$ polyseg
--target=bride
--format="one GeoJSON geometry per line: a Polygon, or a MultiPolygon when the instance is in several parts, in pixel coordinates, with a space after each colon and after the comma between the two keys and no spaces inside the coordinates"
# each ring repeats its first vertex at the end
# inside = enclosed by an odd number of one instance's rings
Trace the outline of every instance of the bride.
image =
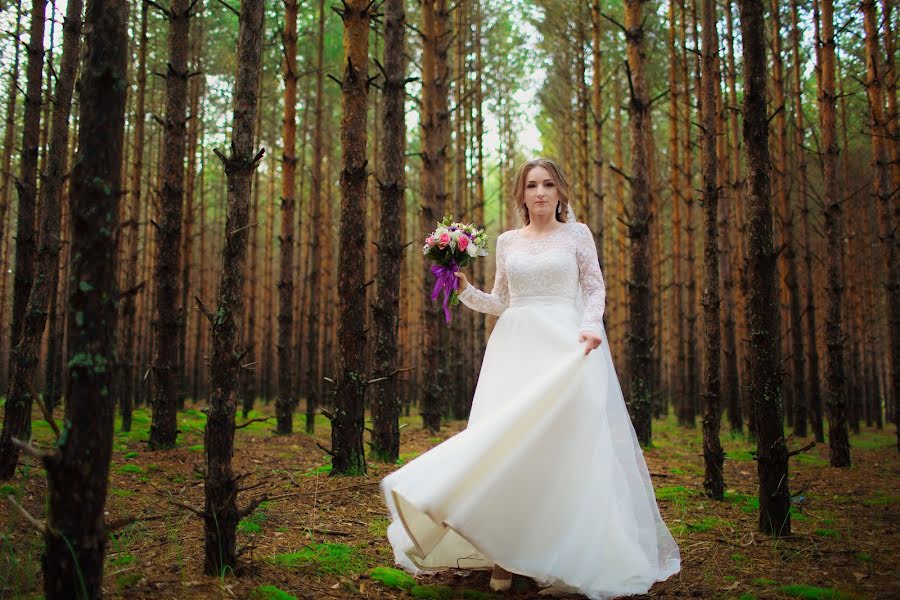
{"type": "Polygon", "coordinates": [[[496,246],[496,278],[491,294],[478,290],[459,271],[460,300],[471,309],[499,316],[486,348],[467,428],[384,478],[380,487],[393,519],[387,531],[398,564],[412,573],[457,569],[493,568],[490,588],[497,591],[509,590],[513,573],[532,577],[548,596],[577,592],[596,600],[647,592],[652,584],[680,571],[680,551],[659,513],[649,474],[625,406],[602,321],[606,293],[591,232],[586,225],[576,222],[568,203],[568,185],[558,165],[547,159],[535,159],[523,164],[517,175],[513,192],[525,226],[499,235],[496,246]]]}

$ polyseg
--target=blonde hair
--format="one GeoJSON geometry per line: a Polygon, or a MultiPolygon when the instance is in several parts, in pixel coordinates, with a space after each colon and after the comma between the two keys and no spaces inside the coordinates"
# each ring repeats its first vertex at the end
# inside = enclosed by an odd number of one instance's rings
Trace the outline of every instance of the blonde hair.
{"type": "Polygon", "coordinates": [[[558,189],[560,207],[555,219],[560,222],[566,222],[569,199],[569,185],[561,169],[554,161],[544,158],[535,158],[524,163],[517,172],[514,184],[513,193],[517,208],[525,225],[530,224],[530,217],[524,201],[526,179],[529,172],[536,167],[544,167],[549,173],[558,189]]]}

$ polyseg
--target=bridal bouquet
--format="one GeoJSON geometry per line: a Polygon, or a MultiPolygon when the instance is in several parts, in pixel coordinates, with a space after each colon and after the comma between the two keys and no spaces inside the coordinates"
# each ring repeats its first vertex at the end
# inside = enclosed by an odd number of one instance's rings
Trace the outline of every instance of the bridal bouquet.
{"type": "Polygon", "coordinates": [[[487,237],[483,229],[478,229],[475,225],[454,222],[448,214],[427,237],[423,249],[423,254],[437,263],[430,268],[436,279],[431,298],[434,302],[443,291],[443,307],[446,323],[451,322],[451,315],[448,304],[453,305],[459,304],[457,292],[458,280],[453,274],[461,268],[467,266],[480,256],[487,256],[487,237]]]}

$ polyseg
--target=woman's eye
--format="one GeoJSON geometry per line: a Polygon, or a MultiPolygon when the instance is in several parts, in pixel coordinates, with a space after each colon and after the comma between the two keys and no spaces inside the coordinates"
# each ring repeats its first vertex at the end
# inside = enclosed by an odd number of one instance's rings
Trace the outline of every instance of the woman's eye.
{"type": "Polygon", "coordinates": [[[552,187],[555,185],[552,183],[548,183],[544,185],[547,187],[552,187]]]}

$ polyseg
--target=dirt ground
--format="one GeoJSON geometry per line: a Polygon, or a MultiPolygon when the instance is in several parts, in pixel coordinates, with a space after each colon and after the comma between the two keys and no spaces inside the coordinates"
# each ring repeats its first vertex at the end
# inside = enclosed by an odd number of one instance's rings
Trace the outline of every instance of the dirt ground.
{"type": "MultiPolygon", "coordinates": [[[[205,416],[194,407],[179,416],[179,447],[166,453],[146,450],[150,417],[146,409],[135,413],[133,432],[116,434],[109,486],[108,521],[136,516],[137,521],[116,533],[108,543],[104,594],[110,598],[147,599],[252,598],[265,599],[500,598],[489,592],[487,571],[453,571],[414,580],[393,569],[393,555],[386,538],[387,512],[379,493],[378,481],[399,465],[369,464],[367,477],[330,477],[328,457],[316,444],[329,445],[330,424],[320,416],[314,437],[303,433],[303,421],[298,415],[293,436],[274,436],[272,422],[256,422],[237,432],[236,471],[250,474],[245,484],[261,486],[245,493],[240,505],[261,492],[282,498],[265,503],[241,523],[238,542],[244,546],[240,573],[211,577],[202,574],[202,522],[167,499],[203,506],[202,476],[194,469],[204,462],[202,438],[205,416]]],[[[757,532],[756,466],[745,438],[725,433],[727,500],[720,503],[704,497],[701,431],[679,428],[671,419],[654,422],[654,446],[645,451],[662,515],[680,545],[683,571],[653,587],[647,598],[812,598],[900,598],[900,458],[892,425],[883,431],[868,428],[852,438],[853,466],[845,470],[829,468],[827,444],[791,458],[792,535],[775,540],[757,532]]],[[[0,511],[0,598],[41,598],[41,536],[6,504],[0,511]]],[[[43,470],[26,458],[15,479],[2,486],[2,496],[12,495],[35,517],[44,518],[46,483],[43,470]]],[[[403,418],[401,463],[408,461],[464,428],[464,422],[449,422],[437,436],[422,429],[419,417],[403,418]]],[[[538,598],[534,581],[517,575],[509,599],[538,598]]],[[[35,421],[35,444],[46,447],[54,441],[48,423],[35,421]]],[[[810,440],[790,439],[789,448],[801,447],[810,440]]],[[[273,412],[271,407],[263,407],[257,416],[273,412]]]]}

